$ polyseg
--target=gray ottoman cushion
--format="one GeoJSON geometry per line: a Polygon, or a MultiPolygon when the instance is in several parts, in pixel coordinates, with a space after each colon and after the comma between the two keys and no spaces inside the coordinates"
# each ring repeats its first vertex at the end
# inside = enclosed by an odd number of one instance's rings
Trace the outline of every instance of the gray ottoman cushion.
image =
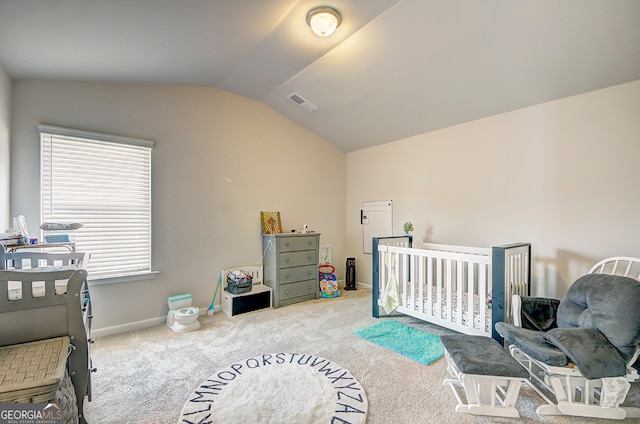
{"type": "Polygon", "coordinates": [[[527,370],[523,367],[513,358],[509,354],[497,341],[487,337],[456,334],[454,335],[444,335],[440,336],[442,342],[446,350],[461,372],[465,374],[525,378],[529,375],[527,370]]]}

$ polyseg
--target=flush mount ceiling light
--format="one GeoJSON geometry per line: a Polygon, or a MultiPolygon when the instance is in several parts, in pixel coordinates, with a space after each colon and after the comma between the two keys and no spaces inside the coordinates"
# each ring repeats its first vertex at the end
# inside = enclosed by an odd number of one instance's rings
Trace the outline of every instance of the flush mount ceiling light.
{"type": "Polygon", "coordinates": [[[307,16],[307,23],[315,34],[320,37],[327,37],[331,35],[341,23],[341,15],[337,10],[331,7],[321,6],[310,10],[307,16]]]}

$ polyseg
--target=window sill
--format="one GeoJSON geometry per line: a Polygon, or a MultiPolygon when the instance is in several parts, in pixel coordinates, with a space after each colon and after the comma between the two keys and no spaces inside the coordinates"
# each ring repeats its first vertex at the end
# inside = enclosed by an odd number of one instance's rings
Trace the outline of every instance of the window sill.
{"type": "Polygon", "coordinates": [[[131,274],[113,277],[102,278],[98,279],[91,279],[89,275],[88,282],[89,286],[101,285],[118,283],[138,281],[146,280],[155,279],[159,273],[159,271],[152,271],[136,274],[131,274]]]}

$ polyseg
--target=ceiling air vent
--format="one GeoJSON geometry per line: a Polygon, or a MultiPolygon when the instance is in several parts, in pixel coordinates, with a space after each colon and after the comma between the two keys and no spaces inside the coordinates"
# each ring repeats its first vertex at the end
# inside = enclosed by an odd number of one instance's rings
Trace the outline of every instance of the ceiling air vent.
{"type": "Polygon", "coordinates": [[[292,93],[287,97],[301,107],[309,112],[312,112],[318,109],[318,108],[306,100],[296,93],[292,93]]]}

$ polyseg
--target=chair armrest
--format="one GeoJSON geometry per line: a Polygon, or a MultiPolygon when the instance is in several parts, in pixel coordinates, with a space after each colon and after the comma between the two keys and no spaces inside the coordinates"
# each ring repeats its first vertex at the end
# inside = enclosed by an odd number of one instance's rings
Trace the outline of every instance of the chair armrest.
{"type": "Polygon", "coordinates": [[[512,309],[514,320],[514,325],[519,327],[541,331],[546,331],[557,327],[556,316],[558,306],[560,301],[556,299],[539,297],[529,297],[514,295],[512,299],[512,309]]]}

